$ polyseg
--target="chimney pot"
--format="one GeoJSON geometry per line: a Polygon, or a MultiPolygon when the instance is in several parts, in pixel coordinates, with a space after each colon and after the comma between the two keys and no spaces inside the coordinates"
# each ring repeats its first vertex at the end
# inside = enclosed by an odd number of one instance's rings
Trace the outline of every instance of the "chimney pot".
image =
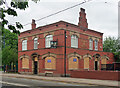
{"type": "Polygon", "coordinates": [[[79,9],[83,12],[85,12],[85,9],[83,8],[79,9]]]}
{"type": "Polygon", "coordinates": [[[34,19],[32,19],[32,23],[31,26],[32,24],[32,29],[35,29],[36,28],[36,24],[34,19]]]}

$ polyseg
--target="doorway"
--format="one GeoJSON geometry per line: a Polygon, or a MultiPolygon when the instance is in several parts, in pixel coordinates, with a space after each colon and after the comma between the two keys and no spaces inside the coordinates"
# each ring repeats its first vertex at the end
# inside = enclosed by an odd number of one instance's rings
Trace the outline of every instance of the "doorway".
{"type": "Polygon", "coordinates": [[[38,70],[37,72],[38,65],[37,67],[37,61],[34,61],[34,74],[37,74],[38,70]]]}
{"type": "Polygon", "coordinates": [[[95,61],[95,70],[98,70],[98,61],[95,61]]]}

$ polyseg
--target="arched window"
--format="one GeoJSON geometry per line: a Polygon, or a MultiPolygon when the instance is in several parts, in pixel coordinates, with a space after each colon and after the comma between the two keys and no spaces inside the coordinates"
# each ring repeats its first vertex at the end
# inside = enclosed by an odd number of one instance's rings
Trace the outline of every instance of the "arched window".
{"type": "Polygon", "coordinates": [[[27,40],[23,40],[22,43],[22,50],[27,50],[27,40]]]}
{"type": "Polygon", "coordinates": [[[98,42],[99,41],[95,40],[95,50],[98,50],[98,42]]]}
{"type": "Polygon", "coordinates": [[[22,58],[22,68],[25,69],[29,69],[29,59],[27,58],[22,58]]]}
{"type": "Polygon", "coordinates": [[[34,49],[38,49],[38,38],[34,38],[34,49]]]}
{"type": "Polygon", "coordinates": [[[93,50],[93,41],[90,37],[89,42],[89,50],[93,50]]]}
{"type": "Polygon", "coordinates": [[[76,48],[78,48],[78,37],[76,35],[72,35],[71,38],[71,47],[76,48]]]}
{"type": "Polygon", "coordinates": [[[85,57],[84,60],[84,69],[89,69],[89,57],[85,57]]]}
{"type": "Polygon", "coordinates": [[[56,69],[56,59],[53,57],[46,57],[45,60],[45,69],[56,69]]]}
{"type": "Polygon", "coordinates": [[[70,57],[69,60],[69,65],[68,63],[69,68],[68,66],[69,70],[77,70],[78,68],[78,58],[76,57],[70,57]]]}
{"type": "Polygon", "coordinates": [[[108,60],[110,59],[106,56],[102,56],[101,59],[101,69],[104,70],[106,69],[107,60],[108,60]]]}
{"type": "Polygon", "coordinates": [[[47,35],[45,39],[45,47],[48,48],[50,47],[50,41],[54,40],[53,39],[53,35],[47,35]]]}

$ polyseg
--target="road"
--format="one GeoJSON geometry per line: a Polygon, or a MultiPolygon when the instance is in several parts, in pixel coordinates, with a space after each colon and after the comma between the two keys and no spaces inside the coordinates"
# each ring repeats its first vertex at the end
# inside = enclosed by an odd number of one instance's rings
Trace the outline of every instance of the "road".
{"type": "Polygon", "coordinates": [[[0,81],[1,84],[2,82],[2,88],[45,88],[43,87],[48,88],[114,88],[112,87],[100,86],[96,85],[82,84],[69,83],[59,82],[52,81],[42,80],[37,80],[33,79],[35,80],[31,79],[19,78],[5,77],[3,75],[2,80],[3,81],[0,81]]]}

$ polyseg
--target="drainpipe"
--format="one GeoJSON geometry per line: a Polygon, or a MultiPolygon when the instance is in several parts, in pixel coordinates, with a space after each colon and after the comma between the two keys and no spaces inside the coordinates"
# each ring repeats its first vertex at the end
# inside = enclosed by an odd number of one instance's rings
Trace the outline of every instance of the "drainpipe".
{"type": "Polygon", "coordinates": [[[65,43],[63,44],[65,44],[64,49],[64,75],[66,78],[66,29],[64,32],[65,35],[64,38],[65,43]]]}

